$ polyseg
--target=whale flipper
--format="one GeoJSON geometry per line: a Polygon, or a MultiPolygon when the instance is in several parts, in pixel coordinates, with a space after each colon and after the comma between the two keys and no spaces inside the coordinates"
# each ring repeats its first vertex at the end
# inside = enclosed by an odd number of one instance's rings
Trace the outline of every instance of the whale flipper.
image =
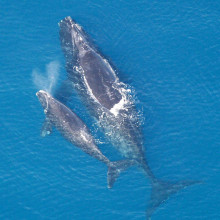
{"type": "Polygon", "coordinates": [[[108,188],[112,188],[114,183],[119,175],[121,175],[119,174],[135,164],[136,162],[132,160],[120,160],[122,161],[118,161],[110,162],[110,164],[108,166],[107,180],[108,184],[108,188]]]}
{"type": "Polygon", "coordinates": [[[181,181],[176,183],[172,183],[160,181],[156,181],[152,183],[152,190],[151,195],[150,202],[146,211],[146,219],[149,220],[151,219],[151,216],[155,210],[173,194],[177,193],[178,191],[187,187],[194,184],[201,183],[201,181],[181,181]]]}
{"type": "Polygon", "coordinates": [[[42,127],[41,130],[41,136],[44,137],[51,134],[53,129],[52,128],[52,124],[48,118],[46,117],[42,127]]]}

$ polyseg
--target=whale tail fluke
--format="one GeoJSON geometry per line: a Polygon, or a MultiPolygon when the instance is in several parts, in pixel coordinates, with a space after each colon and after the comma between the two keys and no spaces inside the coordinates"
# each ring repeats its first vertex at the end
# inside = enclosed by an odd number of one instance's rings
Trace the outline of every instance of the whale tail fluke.
{"type": "Polygon", "coordinates": [[[202,182],[200,181],[181,181],[176,183],[172,183],[160,181],[154,181],[152,184],[152,189],[150,201],[147,208],[146,213],[147,220],[150,220],[153,213],[160,205],[168,199],[171,195],[176,193],[180,190],[192,185],[197,184],[202,182]]]}
{"type": "Polygon", "coordinates": [[[108,188],[112,188],[114,183],[119,175],[120,175],[120,173],[124,171],[135,164],[136,164],[136,162],[132,160],[122,160],[120,161],[110,162],[110,163],[108,167],[107,179],[108,183],[108,188]]]}

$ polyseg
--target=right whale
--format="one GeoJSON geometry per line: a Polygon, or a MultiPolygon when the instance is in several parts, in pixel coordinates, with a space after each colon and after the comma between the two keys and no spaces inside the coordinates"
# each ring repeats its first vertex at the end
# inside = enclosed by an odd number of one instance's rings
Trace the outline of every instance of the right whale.
{"type": "Polygon", "coordinates": [[[60,132],[64,137],[67,140],[75,146],[76,146],[89,155],[94,158],[102,162],[107,165],[108,169],[107,177],[108,183],[108,188],[112,188],[113,185],[116,179],[120,174],[122,172],[134,164],[134,161],[131,160],[111,161],[105,156],[104,156],[100,150],[96,145],[94,140],[88,128],[82,120],[72,111],[66,106],[53,97],[45,91],[41,90],[36,93],[36,94],[44,110],[44,112],[47,118],[60,132]]]}
{"type": "MultiPolygon", "coordinates": [[[[182,181],[175,183],[173,183],[162,181],[155,177],[149,166],[145,156],[143,135],[141,123],[130,92],[128,88],[124,83],[120,82],[115,72],[107,60],[102,56],[91,42],[88,37],[79,25],[72,20],[70,16],[65,18],[59,22],[60,30],[60,38],[61,44],[66,60],[66,68],[69,80],[75,88],[79,95],[87,106],[91,114],[97,121],[100,127],[116,149],[120,152],[123,157],[135,160],[139,167],[141,167],[150,180],[152,187],[151,197],[146,212],[147,219],[150,219],[153,213],[159,205],[168,199],[171,195],[188,186],[199,182],[197,181],[182,181]]],[[[48,125],[48,130],[52,128],[49,123],[48,125]]]]}

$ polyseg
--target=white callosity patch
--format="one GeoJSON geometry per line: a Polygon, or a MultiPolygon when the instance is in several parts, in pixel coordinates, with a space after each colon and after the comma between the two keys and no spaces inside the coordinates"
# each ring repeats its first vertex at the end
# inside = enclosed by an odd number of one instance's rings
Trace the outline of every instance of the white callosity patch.
{"type": "Polygon", "coordinates": [[[44,108],[44,113],[46,114],[48,111],[48,106],[49,106],[48,102],[48,98],[51,98],[50,94],[46,92],[43,90],[39,90],[36,94],[38,97],[40,93],[41,94],[44,94],[44,98],[45,100],[41,100],[42,98],[43,97],[39,98],[41,103],[43,103],[43,101],[47,102],[46,103],[46,106],[44,108]]]}
{"type": "Polygon", "coordinates": [[[78,24],[76,22],[75,26],[81,31],[82,31],[82,27],[78,24]]]}

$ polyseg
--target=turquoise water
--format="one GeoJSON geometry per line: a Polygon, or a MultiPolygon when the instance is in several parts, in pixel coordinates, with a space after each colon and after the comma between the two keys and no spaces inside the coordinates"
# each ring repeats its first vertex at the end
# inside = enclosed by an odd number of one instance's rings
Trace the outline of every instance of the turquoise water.
{"type": "MultiPolygon", "coordinates": [[[[54,89],[58,87],[60,82],[65,76],[65,62],[60,46],[57,22],[69,15],[84,27],[95,43],[117,69],[119,78],[134,88],[137,108],[143,112],[142,116],[145,139],[146,156],[155,175],[163,180],[204,180],[203,184],[190,187],[173,196],[154,213],[151,219],[220,219],[219,174],[220,165],[219,161],[220,127],[219,113],[220,79],[219,57],[220,47],[219,15],[220,5],[219,1],[191,3],[187,1],[112,1],[30,1],[9,1],[1,0],[0,5],[0,30],[1,58],[0,99],[1,103],[0,114],[1,131],[0,136],[0,219],[122,219],[145,219],[145,211],[149,198],[151,189],[149,181],[138,168],[132,168],[120,176],[112,190],[107,189],[105,165],[85,154],[64,140],[56,130],[51,136],[43,138],[39,135],[44,117],[43,111],[35,94],[40,87],[49,86],[41,80],[36,81],[36,76],[56,76],[54,89]],[[51,70],[45,69],[52,61],[52,65],[51,70]]],[[[100,148],[111,160],[120,158],[96,126],[77,96],[72,97],[70,105],[87,124],[96,138],[100,148]]]]}

